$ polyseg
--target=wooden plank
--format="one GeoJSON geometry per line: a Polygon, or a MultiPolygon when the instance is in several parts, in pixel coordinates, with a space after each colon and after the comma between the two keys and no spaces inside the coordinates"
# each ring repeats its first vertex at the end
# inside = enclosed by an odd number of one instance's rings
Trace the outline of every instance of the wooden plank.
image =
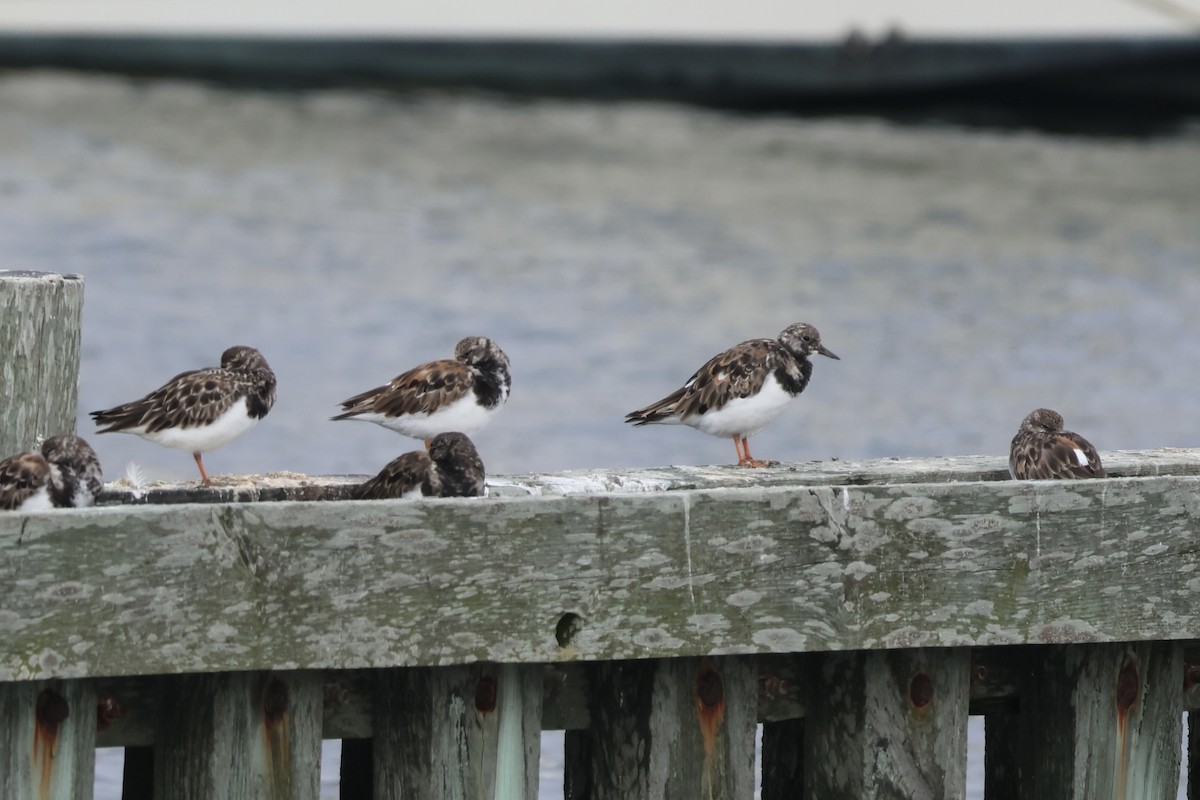
{"type": "MultiPolygon", "coordinates": [[[[97,685],[111,716],[97,734],[97,747],[147,747],[154,742],[159,677],[98,678],[97,685]]],[[[358,742],[370,756],[369,741],[373,733],[374,673],[370,670],[342,670],[323,673],[324,705],[322,738],[358,742]]],[[[1018,673],[1028,648],[1008,646],[972,649],[971,714],[1012,715],[1018,710],[1018,673]]],[[[568,662],[543,666],[542,730],[580,730],[589,727],[590,663],[568,662]]],[[[758,657],[758,723],[768,723],[802,718],[805,714],[805,657],[769,653],[758,657]]],[[[1200,705],[1200,692],[1194,687],[1184,695],[1181,709],[1200,705]]],[[[354,775],[361,775],[361,766],[351,766],[354,775]]]]}
{"type": "Polygon", "coordinates": [[[269,673],[264,671],[176,676],[159,682],[160,692],[154,753],[154,796],[160,800],[317,800],[319,793],[320,736],[322,687],[319,674],[307,672],[269,673]]]}
{"type": "Polygon", "coordinates": [[[95,761],[96,694],[90,681],[74,680],[70,681],[46,681],[0,684],[0,797],[36,800],[89,800],[93,795],[95,761]]]}
{"type": "Polygon", "coordinates": [[[0,584],[11,587],[0,615],[0,680],[221,670],[328,668],[670,657],[720,652],[751,653],[1200,637],[1200,577],[1194,534],[1200,512],[1200,477],[1157,477],[1075,482],[1007,482],[710,490],[572,497],[100,508],[68,513],[0,516],[0,584]],[[578,615],[577,633],[563,646],[556,628],[565,613],[578,615]]]}
{"type": "Polygon", "coordinates": [[[1049,647],[1033,664],[1027,679],[1022,686],[1021,720],[1022,742],[1021,797],[1063,800],[1165,800],[1176,797],[1180,763],[1181,717],[1178,697],[1183,683],[1182,648],[1174,642],[1049,647]]]}
{"type": "Polygon", "coordinates": [[[0,459],[34,447],[37,439],[59,434],[75,432],[81,325],[84,283],[82,276],[0,270],[0,407],[5,411],[0,417],[0,459]]]}
{"type": "Polygon", "coordinates": [[[804,766],[804,718],[763,723],[761,753],[762,771],[761,800],[793,800],[804,796],[805,775],[804,766]]]}
{"type": "MultiPolygon", "coordinates": [[[[748,470],[726,465],[673,466],[637,469],[589,469],[542,473],[487,476],[490,497],[571,496],[610,493],[634,493],[710,489],[935,483],[1009,480],[1007,456],[974,456],[936,457],[814,461],[782,464],[772,469],[748,470]]],[[[349,500],[355,487],[370,475],[309,476],[291,471],[262,475],[223,476],[220,484],[198,487],[193,480],[177,483],[155,482],[136,490],[124,484],[109,485],[100,500],[104,504],[142,504],[222,503],[297,500],[349,500]]],[[[1200,474],[1200,449],[1162,448],[1146,450],[1108,451],[1103,453],[1105,467],[1111,477],[1141,477],[1200,474]]]]}
{"type": "Polygon", "coordinates": [[[479,798],[485,800],[532,798],[537,797],[542,687],[543,680],[540,668],[533,666],[477,664],[435,669],[381,670],[377,677],[373,747],[374,800],[396,800],[412,798],[479,798]]]}
{"type": "Polygon", "coordinates": [[[750,657],[712,657],[647,661],[603,663],[595,668],[590,716],[593,726],[566,739],[565,797],[572,800],[692,798],[701,797],[712,800],[752,797],[754,788],[754,741],[757,698],[757,669],[750,657]]]}
{"type": "Polygon", "coordinates": [[[969,653],[961,649],[914,649],[883,652],[830,653],[820,657],[821,667],[818,678],[811,683],[804,737],[804,798],[851,797],[934,798],[964,796],[970,671],[969,653]]]}

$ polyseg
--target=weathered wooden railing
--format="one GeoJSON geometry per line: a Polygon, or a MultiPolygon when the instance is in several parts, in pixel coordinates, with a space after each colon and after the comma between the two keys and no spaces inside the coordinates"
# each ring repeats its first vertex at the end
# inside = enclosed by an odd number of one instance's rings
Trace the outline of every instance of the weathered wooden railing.
{"type": "Polygon", "coordinates": [[[351,480],[268,476],[214,489],[159,488],[143,496],[116,487],[100,509],[0,515],[0,798],[89,798],[96,746],[126,745],[126,799],[317,798],[320,740],[343,738],[342,798],[534,797],[541,730],[565,729],[567,798],[750,798],[754,791],[755,732],[762,722],[763,798],[951,798],[965,795],[967,714],[986,715],[986,792],[991,798],[1173,798],[1180,765],[1181,715],[1198,701],[1188,650],[1200,636],[1200,451],[1105,452],[1112,479],[1070,483],[1007,482],[1000,457],[799,464],[765,471],[693,468],[493,478],[490,499],[368,502],[343,500],[351,480]]]}

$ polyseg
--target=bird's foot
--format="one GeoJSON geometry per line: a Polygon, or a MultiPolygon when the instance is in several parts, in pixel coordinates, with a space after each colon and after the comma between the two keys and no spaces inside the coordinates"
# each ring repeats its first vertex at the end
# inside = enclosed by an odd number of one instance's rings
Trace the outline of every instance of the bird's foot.
{"type": "Polygon", "coordinates": [[[780,463],[779,462],[770,460],[762,460],[754,458],[744,458],[738,462],[738,465],[742,467],[753,468],[764,468],[776,466],[780,463]]]}

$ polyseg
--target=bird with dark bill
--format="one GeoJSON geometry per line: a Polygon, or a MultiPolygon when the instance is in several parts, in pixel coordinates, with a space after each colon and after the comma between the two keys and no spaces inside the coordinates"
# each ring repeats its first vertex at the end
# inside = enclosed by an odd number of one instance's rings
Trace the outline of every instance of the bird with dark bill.
{"type": "Polygon", "coordinates": [[[40,453],[24,452],[0,462],[0,510],[14,510],[31,511],[55,508],[86,507],[94,505],[102,487],[102,473],[99,461],[94,451],[84,439],[71,434],[50,437],[42,444],[40,453]]]}
{"type": "Polygon", "coordinates": [[[1040,407],[1025,417],[1011,443],[1009,465],[1010,475],[1016,480],[1100,478],[1107,477],[1098,452],[1088,440],[1076,433],[1064,430],[1064,419],[1058,412],[1040,407]]]}
{"type": "Polygon", "coordinates": [[[809,358],[816,353],[840,361],[838,356],[822,345],[818,330],[808,323],[796,323],[783,330],[777,339],[754,339],[743,342],[715,356],[696,371],[681,388],[653,404],[628,414],[624,420],[637,426],[655,423],[688,425],[710,435],[733,438],[739,466],[764,467],[776,463],[752,458],[747,439],[761,430],[781,413],[809,384],[813,366],[809,358]]]}
{"type": "Polygon", "coordinates": [[[415,451],[403,454],[385,466],[380,473],[360,486],[354,496],[359,499],[388,499],[422,497],[475,497],[485,495],[485,472],[483,464],[474,445],[468,437],[458,432],[447,432],[426,439],[427,451],[415,451]]]}
{"type": "Polygon", "coordinates": [[[229,347],[221,356],[221,365],[183,372],[144,397],[106,410],[90,412],[96,424],[102,426],[98,433],[116,432],[131,433],[163,446],[191,452],[199,469],[204,485],[212,483],[202,462],[202,454],[218,449],[246,432],[268,414],[276,399],[276,376],[258,349],[246,346],[229,347]]]}
{"type": "Polygon", "coordinates": [[[332,420],[356,420],[372,422],[403,435],[425,439],[450,430],[471,434],[483,428],[508,399],[511,387],[510,364],[507,356],[492,339],[477,336],[462,339],[455,347],[454,358],[431,361],[404,372],[388,383],[351,397],[341,403],[342,413],[332,416],[332,420]]]}

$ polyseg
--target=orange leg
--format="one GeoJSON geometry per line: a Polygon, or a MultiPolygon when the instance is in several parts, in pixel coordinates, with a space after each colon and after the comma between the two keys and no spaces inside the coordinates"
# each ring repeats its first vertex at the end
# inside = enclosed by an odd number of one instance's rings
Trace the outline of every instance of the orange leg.
{"type": "Polygon", "coordinates": [[[738,457],[738,466],[745,466],[746,462],[746,457],[743,453],[742,444],[742,440],[736,435],[732,437],[738,457]]]}
{"type": "Polygon", "coordinates": [[[202,476],[204,486],[205,485],[211,485],[211,481],[205,470],[202,460],[202,454],[196,451],[193,455],[202,476]]]}
{"type": "Polygon", "coordinates": [[[739,452],[744,452],[744,460],[739,460],[739,465],[748,467],[761,468],[775,465],[779,462],[771,461],[765,461],[756,459],[751,456],[747,437],[742,437],[741,442],[742,450],[739,452]]]}

